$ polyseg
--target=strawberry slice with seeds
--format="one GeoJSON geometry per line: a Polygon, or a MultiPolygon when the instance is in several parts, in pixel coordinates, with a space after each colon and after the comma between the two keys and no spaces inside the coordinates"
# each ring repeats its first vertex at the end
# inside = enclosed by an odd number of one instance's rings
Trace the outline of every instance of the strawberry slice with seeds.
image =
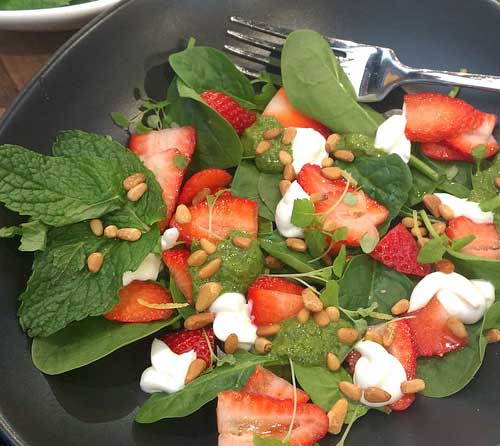
{"type": "Polygon", "coordinates": [[[416,350],[419,357],[442,356],[447,353],[457,350],[468,344],[468,338],[462,339],[455,336],[446,325],[450,315],[446,310],[437,297],[433,297],[426,306],[414,312],[407,314],[414,317],[406,320],[409,325],[414,338],[416,350]]]}
{"type": "Polygon", "coordinates": [[[170,318],[173,312],[173,309],[159,309],[148,307],[147,304],[167,304],[172,303],[172,298],[166,289],[157,283],[136,280],[119,290],[119,303],[109,312],[103,315],[106,319],[115,321],[132,323],[147,322],[158,320],[164,320],[170,318]]]}
{"type": "Polygon", "coordinates": [[[304,306],[301,294],[304,288],[289,281],[278,277],[260,276],[251,284],[248,290],[248,299],[252,307],[251,313],[254,319],[254,324],[258,326],[264,326],[282,322],[296,315],[304,306]]]}
{"type": "Polygon", "coordinates": [[[207,366],[211,366],[211,352],[213,352],[215,348],[214,332],[212,328],[203,328],[205,329],[193,330],[182,330],[166,334],[160,337],[160,338],[172,351],[179,355],[194,350],[198,359],[202,359],[206,362],[207,366]]]}
{"type": "Polygon", "coordinates": [[[354,375],[356,363],[360,359],[361,355],[358,351],[354,350],[351,350],[345,359],[346,365],[347,363],[348,370],[352,377],[353,374],[354,375]]]}
{"type": "Polygon", "coordinates": [[[171,249],[163,252],[163,260],[171,274],[177,286],[186,299],[189,304],[193,306],[192,289],[192,278],[189,272],[188,267],[187,260],[191,253],[186,249],[171,249]]]}
{"type": "Polygon", "coordinates": [[[480,257],[500,260],[500,235],[496,228],[495,224],[478,224],[465,217],[461,216],[453,219],[449,221],[446,234],[451,240],[466,237],[472,234],[476,237],[473,241],[461,249],[460,252],[473,255],[480,257]]]}
{"type": "Polygon", "coordinates": [[[204,189],[210,190],[210,194],[213,194],[221,188],[225,188],[232,182],[232,176],[224,170],[216,168],[211,168],[200,171],[196,173],[186,181],[179,196],[178,203],[183,204],[190,204],[195,196],[204,189]]]}
{"type": "MultiPolygon", "coordinates": [[[[256,435],[274,438],[281,440],[286,436],[291,423],[294,409],[294,400],[281,400],[267,396],[233,391],[225,391],[218,394],[217,416],[218,432],[225,438],[226,444],[245,444],[256,435]],[[234,441],[229,443],[228,437],[234,441]]],[[[328,418],[325,412],[318,406],[311,403],[297,403],[294,422],[290,440],[292,446],[311,446],[326,435],[328,428],[328,418]]]]}
{"type": "MultiPolygon", "coordinates": [[[[292,384],[259,365],[258,365],[246,384],[241,390],[241,392],[248,393],[266,395],[280,400],[293,399],[294,397],[294,388],[292,384]]],[[[309,396],[303,391],[297,388],[297,401],[300,403],[305,403],[309,400],[309,396]]]]}
{"type": "Polygon", "coordinates": [[[421,149],[424,154],[428,157],[435,160],[442,161],[458,161],[473,162],[472,156],[463,153],[457,150],[448,147],[445,143],[441,142],[439,143],[422,143],[421,149]]]}
{"type": "Polygon", "coordinates": [[[190,160],[193,155],[196,143],[196,132],[194,127],[190,126],[164,129],[141,134],[135,134],[131,136],[129,143],[129,148],[140,157],[152,155],[161,152],[172,149],[177,149],[190,160]]]}
{"type": "Polygon", "coordinates": [[[418,276],[424,276],[431,273],[431,265],[418,263],[417,258],[419,251],[419,247],[416,241],[411,234],[402,224],[398,224],[387,233],[369,255],[373,258],[387,266],[405,274],[410,274],[418,276]]]}

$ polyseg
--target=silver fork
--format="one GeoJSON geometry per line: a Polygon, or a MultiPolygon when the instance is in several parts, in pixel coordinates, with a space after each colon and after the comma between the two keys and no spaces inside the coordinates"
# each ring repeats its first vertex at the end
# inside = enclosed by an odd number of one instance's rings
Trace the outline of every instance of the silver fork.
{"type": "MultiPolygon", "coordinates": [[[[375,102],[381,100],[391,91],[401,85],[409,83],[430,83],[451,85],[500,92],[500,76],[494,76],[466,73],[412,68],[401,63],[393,50],[389,48],[358,43],[331,37],[325,37],[339,60],[341,66],[348,76],[356,92],[359,102],[375,102]]],[[[239,17],[234,16],[229,19],[234,23],[259,32],[259,35],[242,33],[234,30],[227,30],[227,34],[245,44],[246,48],[230,45],[224,45],[226,50],[240,57],[279,72],[279,58],[284,40],[293,30],[239,17]],[[254,51],[253,47],[266,51],[266,53],[254,51]]],[[[259,71],[243,65],[237,65],[240,70],[251,77],[259,76],[259,71]]]]}

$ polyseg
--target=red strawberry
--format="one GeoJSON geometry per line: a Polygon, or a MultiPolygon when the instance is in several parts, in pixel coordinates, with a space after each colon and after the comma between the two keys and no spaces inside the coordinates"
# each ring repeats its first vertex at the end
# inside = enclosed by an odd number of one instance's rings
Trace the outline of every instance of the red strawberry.
{"type": "Polygon", "coordinates": [[[141,157],[156,154],[171,149],[178,149],[184,155],[190,159],[193,155],[196,143],[196,132],[194,127],[190,126],[183,126],[185,127],[172,128],[132,135],[129,142],[129,148],[135,153],[141,157]]]}
{"type": "MultiPolygon", "coordinates": [[[[410,327],[406,320],[400,320],[390,325],[396,326],[394,339],[388,349],[388,352],[397,358],[403,366],[408,380],[415,379],[416,377],[417,361],[416,363],[417,355],[410,327]]],[[[390,409],[399,411],[407,409],[412,404],[415,399],[415,394],[405,394],[401,399],[390,405],[390,409]]]]}
{"type": "MultiPolygon", "coordinates": [[[[264,395],[282,400],[294,398],[294,387],[289,382],[266,369],[258,365],[246,384],[241,390],[240,392],[264,395]]],[[[303,391],[297,388],[297,401],[300,403],[305,403],[309,400],[309,396],[303,391]]]]}
{"type": "Polygon", "coordinates": [[[357,362],[361,356],[359,352],[355,350],[351,350],[345,359],[345,361],[347,364],[350,375],[354,375],[355,367],[357,362]]]}
{"type": "Polygon", "coordinates": [[[324,125],[303,114],[294,108],[289,101],[285,92],[284,88],[280,88],[278,91],[268,104],[262,114],[264,116],[272,116],[277,119],[280,124],[284,127],[312,128],[320,132],[323,136],[327,137],[332,133],[324,125]]]}
{"type": "Polygon", "coordinates": [[[248,299],[252,306],[251,314],[254,318],[254,323],[258,326],[268,325],[284,321],[296,315],[304,306],[301,294],[304,288],[282,278],[266,276],[260,276],[251,284],[248,290],[248,299]]]}
{"type": "Polygon", "coordinates": [[[409,94],[404,97],[405,112],[407,121],[406,130],[406,137],[412,141],[425,142],[439,142],[459,134],[470,130],[476,127],[480,119],[474,108],[462,100],[456,98],[452,98],[447,95],[437,93],[425,92],[427,93],[409,94]]]}
{"type": "Polygon", "coordinates": [[[196,173],[186,181],[179,196],[178,203],[183,204],[190,204],[195,196],[204,189],[209,189],[211,194],[213,194],[220,188],[224,188],[230,184],[232,180],[232,176],[224,170],[215,168],[211,168],[200,171],[196,173]]]}
{"type": "Polygon", "coordinates": [[[410,274],[418,276],[424,276],[431,273],[431,264],[421,264],[417,262],[417,258],[419,251],[418,244],[411,234],[402,224],[398,224],[387,233],[377,245],[370,255],[375,259],[387,266],[405,274],[410,274]]]}
{"type": "Polygon", "coordinates": [[[239,135],[247,128],[251,126],[255,122],[257,117],[256,113],[249,110],[241,106],[231,97],[224,93],[213,90],[209,90],[202,93],[200,96],[209,106],[215,110],[227,120],[239,135]]]}
{"type": "Polygon", "coordinates": [[[186,249],[171,249],[163,252],[163,260],[170,272],[177,286],[184,296],[189,304],[193,305],[192,292],[192,278],[188,270],[187,260],[191,253],[186,249]]]}
{"type": "Polygon", "coordinates": [[[428,157],[435,160],[442,161],[465,161],[472,162],[473,160],[472,156],[464,154],[460,152],[449,147],[442,142],[438,143],[422,143],[421,149],[424,154],[428,157]]]}
{"type": "Polygon", "coordinates": [[[467,218],[462,216],[453,219],[449,221],[446,231],[446,235],[452,240],[462,238],[473,234],[476,238],[470,243],[460,250],[461,252],[481,257],[500,260],[500,235],[496,228],[495,224],[478,224],[467,218]]]}
{"type": "MultiPolygon", "coordinates": [[[[293,400],[279,400],[268,396],[231,391],[225,391],[218,394],[217,416],[218,430],[227,442],[227,435],[235,436],[233,443],[228,442],[224,444],[245,444],[246,439],[252,439],[255,434],[257,435],[282,439],[286,436],[292,419],[294,404],[293,400]]],[[[298,403],[290,442],[294,446],[311,446],[326,435],[329,423],[327,415],[319,406],[309,403],[298,403]]]]}
{"type": "Polygon", "coordinates": [[[119,303],[109,312],[103,315],[107,319],[122,322],[129,322],[134,323],[168,319],[174,311],[170,309],[154,309],[139,303],[139,299],[151,304],[167,304],[172,303],[172,298],[166,289],[160,285],[152,282],[140,281],[136,280],[119,290],[119,303]]]}
{"type": "Polygon", "coordinates": [[[218,242],[234,230],[246,231],[249,235],[256,238],[258,230],[258,205],[254,201],[233,196],[228,193],[224,193],[215,200],[212,210],[212,220],[210,225],[210,216],[209,207],[207,201],[202,202],[194,206],[189,207],[191,215],[191,222],[184,224],[180,224],[173,218],[170,223],[171,226],[179,229],[180,233],[180,239],[190,244],[193,239],[198,240],[202,238],[206,238],[214,242],[218,242]]]}
{"type": "Polygon", "coordinates": [[[447,353],[454,351],[468,344],[468,339],[461,339],[455,336],[449,329],[447,325],[447,321],[450,315],[436,297],[433,297],[429,303],[421,309],[407,315],[416,317],[405,320],[409,325],[413,335],[418,356],[442,356],[447,353]]]}
{"type": "Polygon", "coordinates": [[[206,362],[207,366],[210,366],[212,360],[211,355],[215,348],[214,333],[212,328],[203,328],[205,329],[193,330],[182,330],[166,334],[159,338],[175,353],[179,355],[187,352],[191,350],[194,350],[198,359],[202,359],[206,362]],[[207,341],[207,337],[210,344],[210,347],[207,341]]]}

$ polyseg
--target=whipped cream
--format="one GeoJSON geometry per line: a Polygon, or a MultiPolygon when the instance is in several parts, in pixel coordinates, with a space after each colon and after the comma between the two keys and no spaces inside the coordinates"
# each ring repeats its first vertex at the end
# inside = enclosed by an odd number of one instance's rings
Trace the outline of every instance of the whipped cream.
{"type": "Polygon", "coordinates": [[[403,114],[396,114],[391,116],[378,127],[375,140],[375,148],[380,149],[389,154],[396,154],[406,163],[408,163],[411,155],[411,142],[407,139],[405,134],[406,118],[403,114]]]}
{"type": "Polygon", "coordinates": [[[143,261],[135,271],[127,271],[123,274],[122,278],[123,286],[126,286],[134,280],[145,281],[149,280],[153,281],[157,280],[162,264],[161,257],[155,254],[151,253],[145,257],[143,261]]]}
{"type": "Polygon", "coordinates": [[[459,217],[462,216],[468,218],[474,222],[480,224],[494,223],[494,216],[493,212],[485,212],[481,210],[479,203],[474,202],[463,198],[459,198],[453,195],[445,193],[435,193],[434,195],[440,199],[442,203],[450,207],[453,211],[455,217],[459,217]]]}
{"type": "Polygon", "coordinates": [[[297,132],[292,142],[292,149],[293,165],[295,172],[299,173],[303,166],[307,164],[321,165],[323,159],[328,156],[325,148],[326,146],[326,139],[317,131],[311,128],[296,128],[297,132]]]}
{"type": "Polygon", "coordinates": [[[162,251],[164,251],[173,248],[177,241],[179,236],[179,230],[176,228],[170,228],[166,230],[165,230],[161,238],[161,247],[162,251]]]}
{"type": "Polygon", "coordinates": [[[304,238],[304,233],[303,229],[292,224],[291,219],[295,199],[310,199],[310,197],[303,189],[297,181],[294,181],[277,205],[275,215],[275,220],[277,228],[281,235],[287,238],[291,237],[298,238],[304,238]]]}

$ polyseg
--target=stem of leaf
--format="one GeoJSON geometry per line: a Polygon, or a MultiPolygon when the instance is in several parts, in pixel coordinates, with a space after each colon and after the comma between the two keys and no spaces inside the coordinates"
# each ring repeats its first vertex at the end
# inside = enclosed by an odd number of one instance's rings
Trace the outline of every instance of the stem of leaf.
{"type": "Polygon", "coordinates": [[[432,225],[432,224],[425,210],[421,210],[420,213],[421,218],[426,228],[432,236],[433,238],[438,239],[440,238],[439,234],[436,231],[432,225]]]}
{"type": "Polygon", "coordinates": [[[424,162],[415,156],[414,155],[410,155],[409,165],[411,166],[424,175],[430,179],[435,182],[439,181],[440,177],[439,173],[437,172],[424,162]]]}

